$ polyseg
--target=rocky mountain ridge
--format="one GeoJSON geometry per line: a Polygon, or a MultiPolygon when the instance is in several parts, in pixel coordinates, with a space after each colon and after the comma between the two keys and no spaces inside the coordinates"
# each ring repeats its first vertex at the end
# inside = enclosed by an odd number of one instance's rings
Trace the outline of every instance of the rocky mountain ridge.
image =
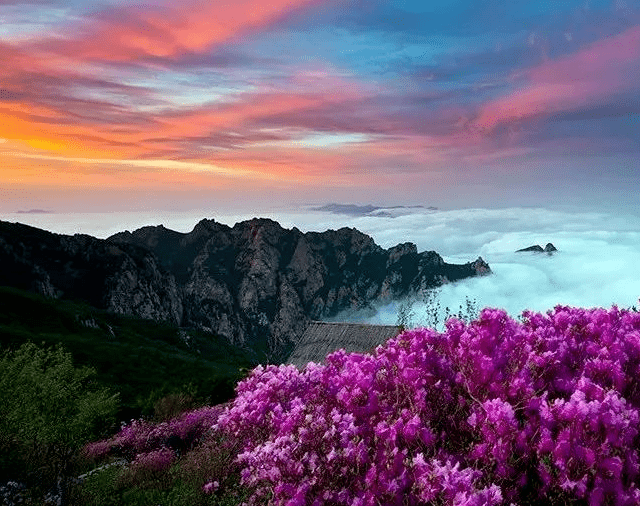
{"type": "Polygon", "coordinates": [[[103,240],[84,235],[64,236],[19,224],[0,222],[0,284],[25,288],[54,297],[78,298],[114,312],[173,322],[180,326],[194,327],[224,336],[231,342],[277,358],[284,356],[301,335],[309,321],[334,316],[346,309],[358,309],[471,276],[490,274],[490,268],[481,258],[463,265],[448,264],[434,251],[418,253],[415,244],[406,243],[387,249],[378,246],[371,237],[355,229],[344,228],[322,232],[302,232],[296,228],[289,230],[268,219],[252,219],[230,227],[205,218],[188,233],[175,232],[162,226],[144,227],[132,232],[122,232],[103,240]]]}

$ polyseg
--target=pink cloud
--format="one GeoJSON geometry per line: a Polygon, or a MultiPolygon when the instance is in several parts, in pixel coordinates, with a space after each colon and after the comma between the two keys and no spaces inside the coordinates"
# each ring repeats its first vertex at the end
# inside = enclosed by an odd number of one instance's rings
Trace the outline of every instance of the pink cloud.
{"type": "Polygon", "coordinates": [[[604,39],[577,53],[553,61],[549,61],[513,77],[525,79],[528,84],[508,95],[489,102],[481,107],[477,116],[469,125],[471,129],[486,133],[491,132],[501,125],[507,125],[537,118],[544,118],[560,112],[571,111],[591,104],[595,105],[614,94],[638,88],[638,82],[640,63],[640,27],[636,26],[616,36],[604,39]]]}
{"type": "Polygon", "coordinates": [[[228,41],[242,34],[267,25],[289,14],[295,10],[312,5],[320,0],[245,0],[225,1],[192,0],[175,4],[169,2],[157,7],[133,7],[107,11],[85,29],[83,35],[62,41],[49,41],[37,43],[40,48],[49,49],[83,60],[96,60],[126,62],[139,60],[148,57],[173,57],[186,53],[203,52],[214,46],[228,41]]]}
{"type": "MultiPolygon", "coordinates": [[[[344,153],[326,153],[297,146],[292,139],[305,130],[292,127],[273,128],[269,124],[269,118],[285,115],[295,116],[358,101],[369,92],[356,82],[335,76],[331,71],[295,74],[279,92],[268,88],[236,96],[233,102],[155,113],[135,114],[135,110],[106,102],[82,100],[72,97],[73,85],[87,78],[67,70],[45,67],[34,73],[27,67],[39,58],[20,53],[22,62],[13,68],[9,77],[6,69],[0,71],[12,83],[0,105],[0,138],[11,139],[28,160],[28,153],[68,160],[91,159],[162,159],[181,160],[222,166],[232,171],[266,176],[275,175],[282,181],[307,179],[311,181],[328,178],[340,181],[340,171],[347,161],[344,153]],[[212,150],[218,137],[227,142],[231,149],[212,150]],[[28,78],[32,79],[31,92],[21,94],[17,92],[28,78]],[[280,145],[268,146],[269,140],[282,141],[280,145]]],[[[183,181],[186,176],[179,176],[181,166],[176,168],[174,176],[164,175],[160,180],[183,181]]],[[[87,84],[92,86],[107,87],[113,83],[98,81],[87,84]]],[[[201,175],[186,178],[192,182],[206,177],[201,175]]],[[[129,89],[123,86],[118,92],[127,93],[129,89]]],[[[11,53],[11,47],[4,47],[5,53],[11,53]]],[[[147,95],[134,89],[143,98],[147,95]]],[[[161,166],[156,173],[164,173],[161,166]]],[[[136,166],[135,172],[143,170],[136,166]]]]}

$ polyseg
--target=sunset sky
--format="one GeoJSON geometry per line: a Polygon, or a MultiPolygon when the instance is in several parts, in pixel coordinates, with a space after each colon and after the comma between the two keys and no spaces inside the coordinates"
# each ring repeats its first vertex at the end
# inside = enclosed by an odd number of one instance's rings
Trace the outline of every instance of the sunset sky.
{"type": "Polygon", "coordinates": [[[40,209],[58,212],[177,210],[216,205],[248,209],[278,203],[338,202],[437,206],[441,208],[525,206],[599,208],[637,212],[640,187],[640,3],[636,0],[527,1],[479,0],[420,1],[377,0],[198,0],[137,3],[111,0],[0,0],[0,212],[40,209]]]}

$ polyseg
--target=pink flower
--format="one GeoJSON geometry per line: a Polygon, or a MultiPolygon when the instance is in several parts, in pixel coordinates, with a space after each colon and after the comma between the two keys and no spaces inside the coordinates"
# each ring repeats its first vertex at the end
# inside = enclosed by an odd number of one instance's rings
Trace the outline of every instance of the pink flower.
{"type": "Polygon", "coordinates": [[[218,490],[219,486],[219,482],[217,481],[209,481],[203,485],[202,490],[207,494],[211,494],[218,490]]]}
{"type": "MultiPolygon", "coordinates": [[[[559,306],[545,315],[526,311],[520,323],[496,309],[484,309],[472,323],[451,320],[443,333],[425,329],[406,332],[367,355],[339,351],[329,356],[325,365],[314,364],[301,371],[291,366],[258,367],[237,386],[237,398],[225,409],[202,408],[161,425],[134,421],[111,440],[94,444],[87,450],[102,456],[113,447],[133,461],[132,466],[146,462],[166,471],[174,458],[172,452],[161,447],[170,437],[179,437],[183,448],[197,447],[213,425],[219,438],[233,445],[242,484],[249,485],[252,494],[246,503],[256,505],[268,502],[274,506],[318,505],[371,506],[375,504],[449,504],[483,506],[524,503],[521,493],[533,473],[543,503],[561,490],[573,500],[586,500],[595,505],[615,501],[622,506],[640,505],[640,431],[640,314],[614,308],[593,310],[559,306]]],[[[203,491],[208,494],[216,491],[223,475],[209,473],[203,491]]]]}

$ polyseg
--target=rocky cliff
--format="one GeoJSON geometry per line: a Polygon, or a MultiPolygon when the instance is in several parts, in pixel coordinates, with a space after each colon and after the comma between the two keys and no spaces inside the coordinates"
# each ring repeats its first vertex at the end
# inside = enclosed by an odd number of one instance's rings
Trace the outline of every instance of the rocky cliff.
{"type": "Polygon", "coordinates": [[[104,241],[84,235],[66,236],[54,234],[23,225],[0,222],[0,284],[27,288],[50,296],[79,298],[114,312],[170,321],[182,326],[192,326],[227,337],[232,343],[249,347],[277,358],[286,354],[310,320],[333,316],[346,309],[359,309],[451,281],[490,273],[490,267],[481,259],[462,265],[448,264],[434,251],[418,253],[415,244],[405,243],[386,250],[375,244],[372,238],[354,229],[303,233],[297,229],[288,230],[269,219],[254,219],[229,227],[211,220],[201,220],[190,233],[179,233],[160,226],[119,233],[104,241]]]}
{"type": "Polygon", "coordinates": [[[123,243],[118,245],[86,235],[67,236],[55,234],[25,225],[0,221],[0,284],[34,291],[50,297],[63,297],[84,300],[96,307],[105,308],[117,313],[137,315],[147,319],[180,321],[183,311],[180,291],[173,275],[159,265],[156,257],[152,252],[136,246],[123,243]]]}

